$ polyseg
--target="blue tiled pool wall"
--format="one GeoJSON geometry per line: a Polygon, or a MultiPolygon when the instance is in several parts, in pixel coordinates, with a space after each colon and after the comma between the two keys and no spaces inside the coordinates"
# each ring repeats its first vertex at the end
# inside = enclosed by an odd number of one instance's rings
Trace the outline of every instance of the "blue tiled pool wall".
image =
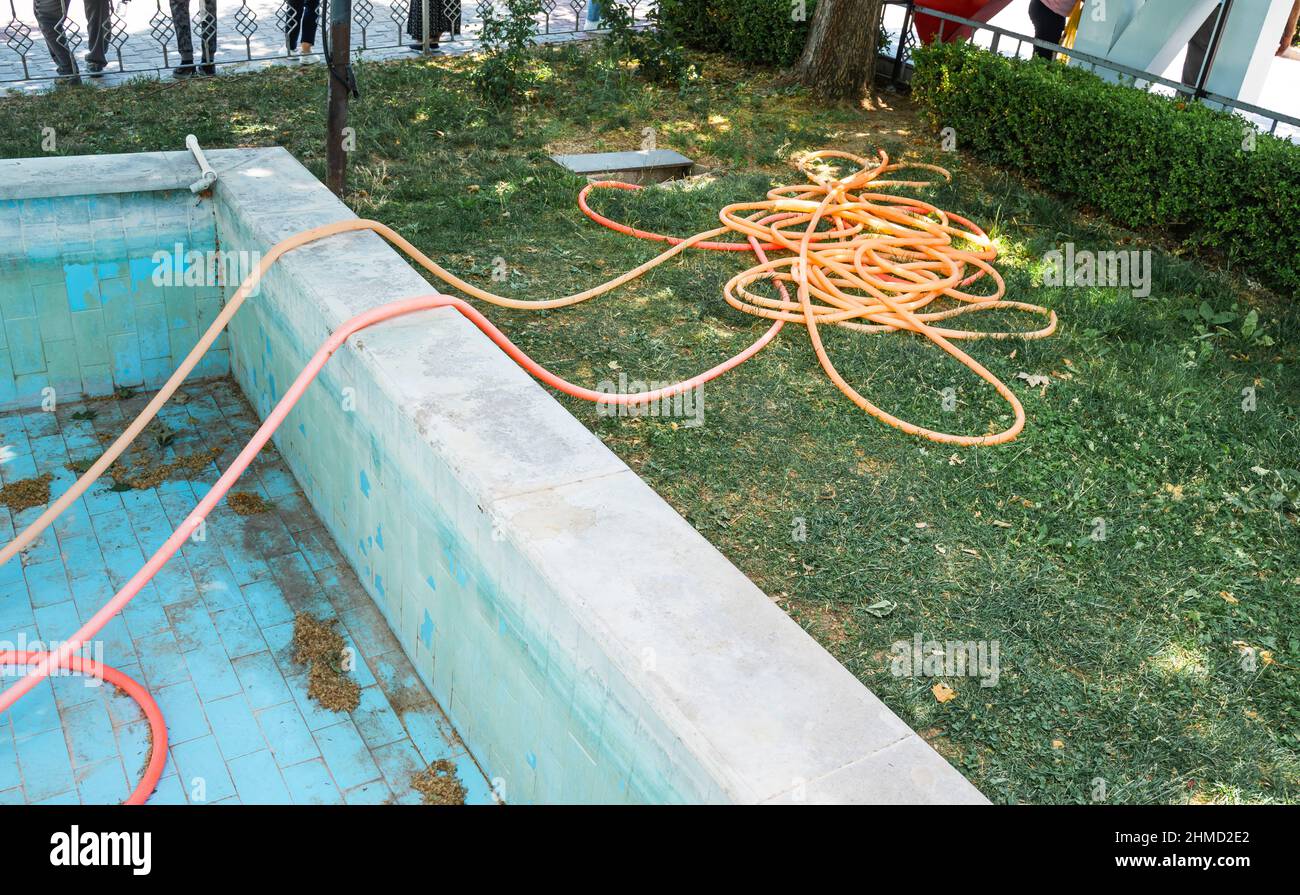
{"type": "MultiPolygon", "coordinates": [[[[156,252],[208,252],[217,249],[215,220],[211,201],[201,201],[187,191],[173,190],[86,196],[0,200],[0,410],[39,407],[51,387],[59,401],[109,394],[117,387],[156,388],[166,381],[221,308],[222,285],[155,285],[156,252]]],[[[225,375],[229,370],[228,349],[223,335],[193,374],[202,377],[225,375]]]]}
{"type": "MultiPolygon", "coordinates": [[[[492,524],[444,460],[432,450],[352,350],[337,352],[281,428],[275,440],[316,510],[389,623],[413,665],[506,802],[623,802],[656,803],[724,801],[717,784],[650,710],[514,544],[493,538],[492,524]]],[[[272,268],[260,295],[243,306],[230,330],[233,373],[258,413],[265,416],[327,333],[324,317],[282,267],[272,268]]],[[[256,244],[238,217],[219,204],[219,232],[226,245],[256,244]]]]}

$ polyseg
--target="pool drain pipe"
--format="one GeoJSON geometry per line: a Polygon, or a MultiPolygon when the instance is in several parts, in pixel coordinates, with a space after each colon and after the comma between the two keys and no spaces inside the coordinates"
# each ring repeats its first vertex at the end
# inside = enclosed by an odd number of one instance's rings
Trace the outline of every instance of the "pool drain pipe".
{"type": "Polygon", "coordinates": [[[198,194],[210,189],[217,179],[217,175],[208,162],[200,145],[195,135],[190,134],[185,137],[186,148],[194,155],[195,159],[201,170],[201,178],[189,186],[192,193],[198,194]]]}

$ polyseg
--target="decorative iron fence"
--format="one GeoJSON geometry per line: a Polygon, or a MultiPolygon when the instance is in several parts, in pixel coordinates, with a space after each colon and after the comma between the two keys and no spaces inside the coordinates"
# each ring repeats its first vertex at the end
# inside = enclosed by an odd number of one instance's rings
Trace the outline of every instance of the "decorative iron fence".
{"type": "MultiPolygon", "coordinates": [[[[82,21],[77,20],[72,0],[34,0],[31,20],[19,16],[18,0],[0,0],[0,22],[8,5],[8,21],[0,32],[0,88],[37,87],[52,81],[99,77],[115,80],[138,75],[159,75],[170,71],[181,76],[211,74],[220,66],[247,66],[322,56],[321,33],[328,24],[328,0],[237,0],[192,0],[166,0],[106,0],[81,0],[82,21]],[[302,42],[313,45],[308,54],[294,52],[302,42]]],[[[478,40],[484,17],[506,14],[502,0],[352,0],[353,52],[385,57],[397,51],[425,51],[445,44],[452,53],[470,50],[478,40]]],[[[619,5],[631,12],[634,22],[643,26],[656,0],[541,0],[534,30],[539,43],[579,39],[585,31],[596,29],[601,6],[619,5]]]]}

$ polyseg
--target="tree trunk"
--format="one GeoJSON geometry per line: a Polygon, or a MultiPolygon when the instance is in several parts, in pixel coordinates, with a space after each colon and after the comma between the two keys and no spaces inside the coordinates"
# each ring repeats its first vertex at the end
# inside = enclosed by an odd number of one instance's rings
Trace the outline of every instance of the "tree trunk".
{"type": "Polygon", "coordinates": [[[818,0],[810,26],[807,41],[797,68],[802,83],[824,98],[835,100],[860,100],[865,92],[871,89],[874,74],[879,24],[881,19],[881,0],[818,0]]]}

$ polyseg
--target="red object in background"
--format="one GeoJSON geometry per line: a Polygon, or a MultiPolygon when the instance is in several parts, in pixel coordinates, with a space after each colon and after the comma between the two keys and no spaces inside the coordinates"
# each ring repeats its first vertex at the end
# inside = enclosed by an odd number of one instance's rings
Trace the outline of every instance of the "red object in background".
{"type": "MultiPolygon", "coordinates": [[[[970,28],[918,13],[915,18],[916,31],[922,44],[928,45],[933,42],[940,29],[940,24],[943,24],[943,42],[951,42],[960,37],[969,36],[970,28]]],[[[977,13],[989,4],[992,0],[919,0],[919,5],[966,18],[977,18],[977,13]]],[[[998,5],[1001,7],[1007,5],[1005,2],[998,5]]]]}

